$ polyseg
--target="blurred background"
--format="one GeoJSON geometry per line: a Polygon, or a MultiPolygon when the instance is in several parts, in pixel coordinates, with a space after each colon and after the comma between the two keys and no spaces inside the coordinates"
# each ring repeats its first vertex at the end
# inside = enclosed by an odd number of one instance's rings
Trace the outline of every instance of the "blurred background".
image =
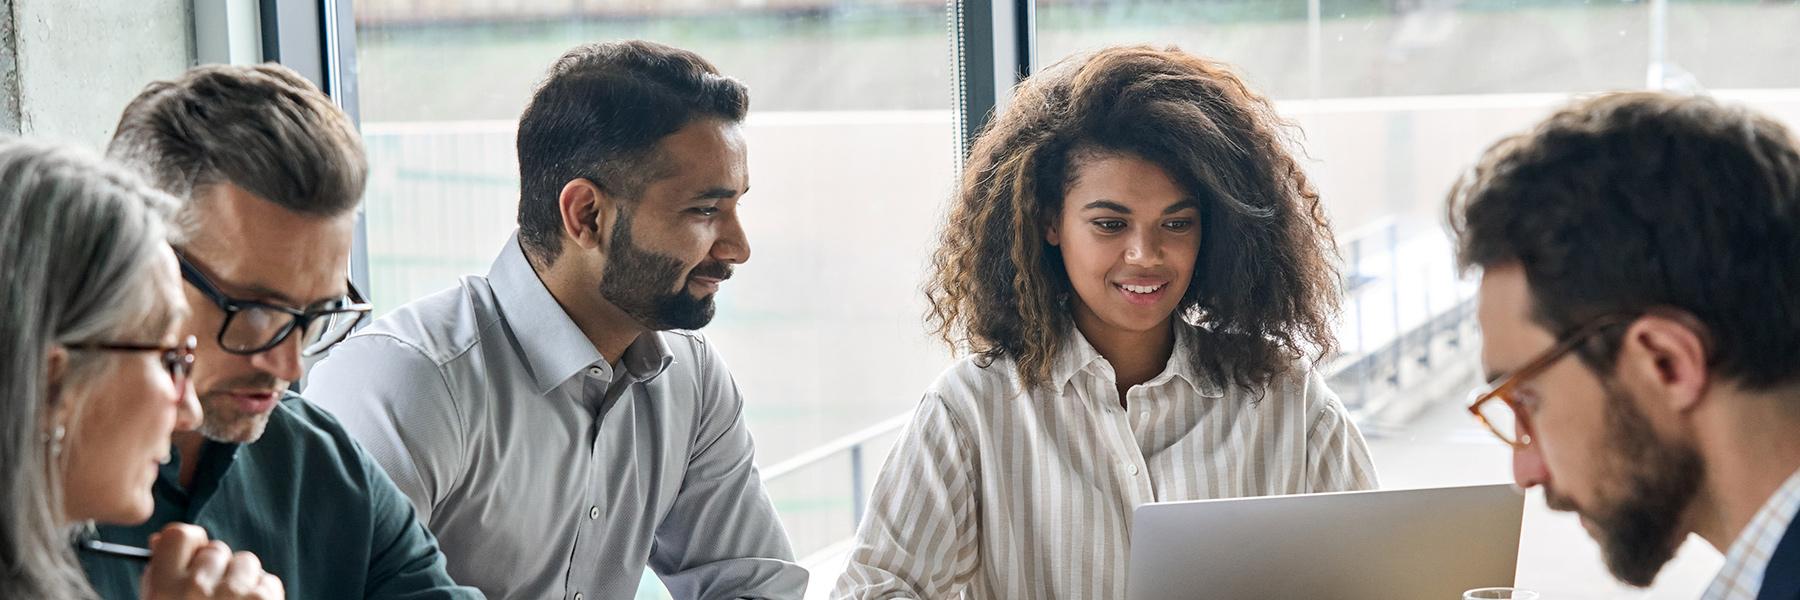
{"type": "MultiPolygon", "coordinates": [[[[754,191],[745,198],[744,220],[756,253],[718,297],[720,315],[704,332],[719,343],[747,399],[747,419],[759,445],[759,462],[798,551],[814,570],[815,596],[834,580],[873,477],[921,392],[954,358],[923,331],[920,285],[958,164],[956,6],[929,0],[688,0],[661,2],[550,0],[356,0],[355,39],[361,116],[374,174],[367,198],[368,266],[378,312],[449,285],[462,274],[483,273],[513,227],[518,180],[512,150],[513,124],[546,65],[574,44],[640,37],[694,50],[752,88],[752,112],[746,126],[754,191]]],[[[1510,455],[1460,410],[1479,368],[1468,281],[1457,276],[1443,230],[1442,201],[1451,183],[1487,145],[1538,120],[1576,94],[1622,89],[1707,90],[1800,123],[1800,7],[1791,2],[1603,2],[1394,0],[1172,1],[1037,1],[1034,62],[1040,65],[1110,44],[1173,45],[1231,63],[1293,123],[1294,148],[1321,192],[1339,241],[1348,299],[1338,329],[1344,350],[1323,363],[1371,442],[1386,488],[1507,481],[1510,455]]],[[[1581,528],[1533,498],[1523,544],[1519,583],[1557,597],[1695,597],[1718,565],[1717,553],[1697,541],[1652,591],[1629,590],[1611,583],[1581,528]]],[[[641,597],[660,597],[651,576],[641,597]]]]}
{"type": "MultiPolygon", "coordinates": [[[[1384,488],[1508,481],[1510,454],[1461,410],[1479,369],[1469,281],[1453,269],[1441,211],[1450,184],[1493,141],[1524,129],[1578,95],[1608,90],[1659,89],[1707,93],[1800,123],[1800,1],[1306,0],[1058,0],[985,2],[918,0],[0,0],[0,128],[100,147],[124,105],[149,80],[171,77],[195,62],[277,59],[311,75],[360,120],[372,169],[353,271],[371,293],[379,314],[487,269],[514,226],[518,183],[513,124],[547,65],[574,44],[639,37],[694,50],[751,87],[752,112],[746,124],[753,187],[741,211],[755,256],[718,295],[719,315],[704,333],[717,342],[743,391],[762,473],[820,598],[835,579],[874,475],[925,387],[956,358],[924,332],[920,285],[960,161],[961,123],[986,117],[969,84],[993,69],[970,60],[1004,44],[970,16],[1010,15],[1035,66],[1111,44],[1173,45],[1230,63],[1292,123],[1292,147],[1323,196],[1337,238],[1346,302],[1337,327],[1343,351],[1320,362],[1371,443],[1384,488]]],[[[1694,539],[1650,590],[1623,589],[1607,577],[1594,545],[1571,516],[1547,512],[1535,492],[1528,498],[1517,583],[1552,598],[1694,598],[1721,563],[1718,553],[1694,539]]],[[[666,596],[648,574],[640,598],[666,596]]]]}

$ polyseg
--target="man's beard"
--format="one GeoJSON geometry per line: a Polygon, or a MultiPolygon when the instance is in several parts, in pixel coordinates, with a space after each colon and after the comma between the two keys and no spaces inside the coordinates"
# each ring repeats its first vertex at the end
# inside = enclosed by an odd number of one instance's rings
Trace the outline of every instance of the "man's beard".
{"type": "Polygon", "coordinates": [[[716,311],[712,293],[698,299],[686,291],[685,281],[690,275],[726,279],[732,276],[730,265],[715,261],[704,262],[685,275],[679,259],[638,247],[633,243],[630,233],[630,218],[628,214],[615,225],[604,272],[599,286],[602,297],[650,330],[699,329],[710,323],[716,311]]]}
{"type": "MultiPolygon", "coordinates": [[[[201,394],[199,399],[203,409],[203,420],[198,432],[208,439],[224,443],[247,444],[257,441],[264,432],[272,411],[253,414],[243,412],[227,392],[207,392],[201,394]]],[[[269,373],[258,372],[228,380],[212,387],[221,390],[272,390],[284,388],[286,384],[269,373]]]]}
{"type": "MultiPolygon", "coordinates": [[[[1624,392],[1609,384],[1605,386],[1607,398],[1606,437],[1611,449],[1600,468],[1601,484],[1596,507],[1579,512],[1590,521],[1609,571],[1622,582],[1639,587],[1647,587],[1680,546],[1684,515],[1697,494],[1704,475],[1704,466],[1693,447],[1659,441],[1649,422],[1624,392]]],[[[1573,511],[1581,509],[1570,499],[1546,489],[1547,504],[1554,510],[1573,511]]]]}

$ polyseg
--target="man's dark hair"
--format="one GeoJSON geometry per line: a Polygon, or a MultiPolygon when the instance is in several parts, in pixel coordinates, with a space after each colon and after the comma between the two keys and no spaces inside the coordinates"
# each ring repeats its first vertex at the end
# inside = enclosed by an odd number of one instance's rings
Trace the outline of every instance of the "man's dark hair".
{"type": "Polygon", "coordinates": [[[272,63],[248,66],[210,65],[193,68],[174,80],[153,82],[127,105],[108,148],[108,156],[141,172],[157,187],[186,202],[195,192],[213,184],[229,183],[294,212],[318,216],[338,216],[354,209],[363,195],[368,169],[361,140],[350,118],[308,80],[285,66],[272,63]]]}
{"type": "MultiPolygon", "coordinates": [[[[1712,369],[1750,389],[1765,390],[1800,381],[1800,154],[1788,130],[1771,118],[1706,98],[1638,92],[1604,95],[1573,104],[1525,134],[1496,143],[1450,195],[1450,220],[1458,238],[1458,261],[1464,268],[1520,263],[1531,290],[1533,319],[1554,332],[1563,332],[1606,314],[1638,314],[1653,308],[1674,308],[1692,314],[1705,329],[1712,369]]],[[[1582,353],[1589,366],[1606,373],[1612,369],[1618,333],[1602,348],[1582,353]]]]}
{"type": "Polygon", "coordinates": [[[558,206],[561,189],[571,180],[587,178],[604,192],[624,199],[636,199],[648,184],[670,174],[656,151],[658,142],[697,118],[713,116],[740,123],[748,108],[747,89],[736,80],[720,75],[715,67],[696,53],[646,41],[625,41],[583,45],[569,51],[553,64],[519,120],[517,150],[521,181],[518,222],[524,249],[546,263],[559,255],[562,223],[558,206]]]}

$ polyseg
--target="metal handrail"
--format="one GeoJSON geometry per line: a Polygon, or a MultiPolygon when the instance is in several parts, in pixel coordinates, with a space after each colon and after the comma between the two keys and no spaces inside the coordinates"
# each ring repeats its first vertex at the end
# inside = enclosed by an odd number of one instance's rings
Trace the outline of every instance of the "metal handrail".
{"type": "Polygon", "coordinates": [[[835,439],[762,470],[762,479],[766,483],[802,469],[844,451],[853,449],[883,435],[903,429],[912,416],[910,410],[853,433],[835,439]]]}
{"type": "Polygon", "coordinates": [[[865,445],[877,438],[903,429],[911,419],[911,412],[896,415],[851,434],[838,438],[771,466],[763,472],[762,480],[766,486],[778,479],[847,451],[851,469],[851,488],[853,528],[859,526],[864,516],[867,499],[863,493],[865,478],[863,451],[865,445]]]}

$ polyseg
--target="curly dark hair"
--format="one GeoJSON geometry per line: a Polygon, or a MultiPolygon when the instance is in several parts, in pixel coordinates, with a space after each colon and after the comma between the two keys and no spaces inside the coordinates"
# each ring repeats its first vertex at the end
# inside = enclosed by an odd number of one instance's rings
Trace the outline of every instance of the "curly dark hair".
{"type": "MultiPolygon", "coordinates": [[[[1800,142],[1775,118],[1708,98],[1649,92],[1622,92],[1591,97],[1562,109],[1530,131],[1496,142],[1452,191],[1448,204],[1450,224],[1457,238],[1459,264],[1465,268],[1520,264],[1530,289],[1533,319],[1553,332],[1564,332],[1599,317],[1671,308],[1691,314],[1705,329],[1711,369],[1755,391],[1800,383],[1795,357],[1800,356],[1800,142]]],[[[1614,332],[1579,353],[1590,368],[1611,373],[1622,331],[1614,332]]]]}
{"type": "Polygon", "coordinates": [[[1045,228],[1060,215],[1063,199],[1079,161],[1093,154],[1134,156],[1157,165],[1200,204],[1202,241],[1191,282],[1176,312],[1208,338],[1204,352],[1195,353],[1196,367],[1219,380],[1248,388],[1260,385],[1307,355],[1324,356],[1335,348],[1331,319],[1338,307],[1335,245],[1316,192],[1285,145],[1291,124],[1278,117],[1267,99],[1248,88],[1229,66],[1169,47],[1115,47],[1067,58],[1020,84],[1009,107],[979,134],[943,231],[925,293],[930,305],[928,324],[950,346],[980,355],[984,367],[1001,358],[1012,358],[1028,387],[1046,382],[1057,351],[1072,329],[1071,285],[1060,253],[1045,241],[1045,228]]]}

